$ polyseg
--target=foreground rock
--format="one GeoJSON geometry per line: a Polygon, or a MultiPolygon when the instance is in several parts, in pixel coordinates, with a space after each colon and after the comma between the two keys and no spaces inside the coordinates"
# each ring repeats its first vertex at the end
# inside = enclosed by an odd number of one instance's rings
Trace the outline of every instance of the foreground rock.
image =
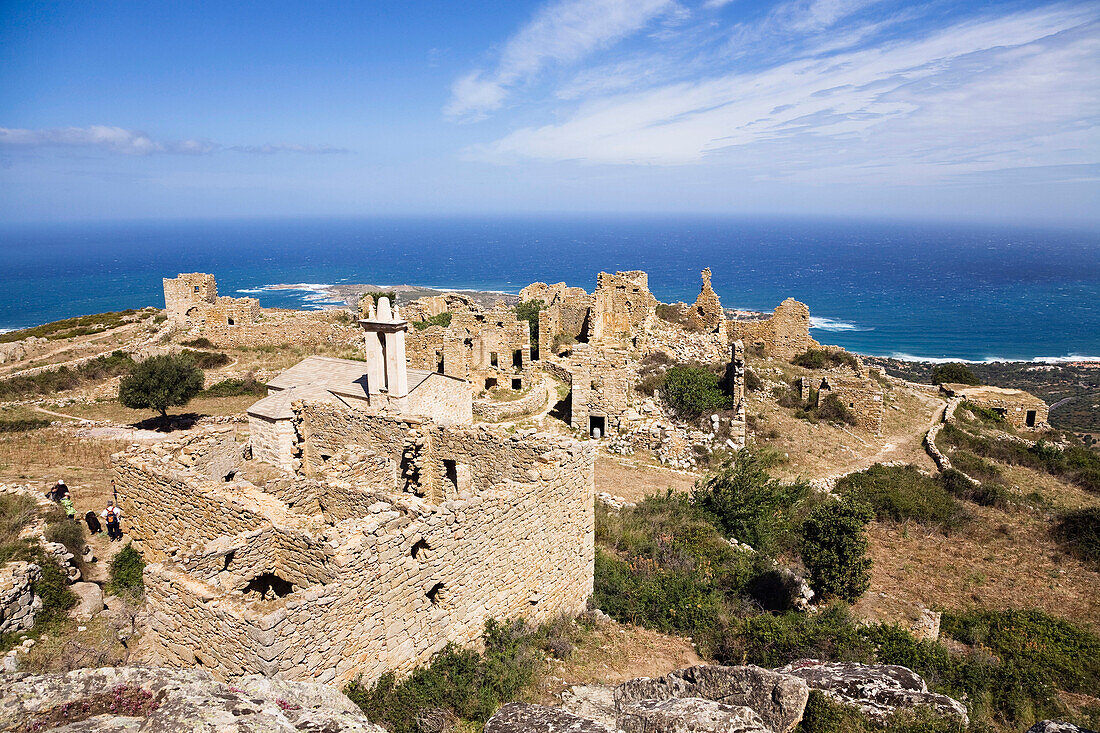
{"type": "Polygon", "coordinates": [[[1078,726],[1073,724],[1057,721],[1047,720],[1036,724],[1029,729],[1026,733],[1095,733],[1095,732],[1078,726]]]}
{"type": "Polygon", "coordinates": [[[776,733],[765,725],[760,716],[748,707],[724,704],[711,700],[690,697],[661,700],[642,700],[625,705],[618,718],[618,726],[622,733],[683,733],[694,732],[721,733],[776,733]]]}
{"type": "Polygon", "coordinates": [[[271,680],[255,676],[243,678],[232,685],[221,684],[203,670],[122,667],[80,670],[64,674],[36,675],[14,674],[0,678],[0,729],[14,731],[50,730],[65,733],[94,730],[115,733],[138,730],[202,733],[241,733],[309,731],[317,733],[385,733],[384,728],[371,724],[348,698],[332,688],[320,684],[271,680]]]}
{"type": "Polygon", "coordinates": [[[804,659],[792,663],[774,671],[786,675],[792,675],[805,680],[811,689],[819,690],[838,702],[858,707],[873,720],[884,722],[897,710],[924,706],[932,708],[939,715],[957,717],[965,726],[969,724],[966,708],[963,704],[947,696],[929,692],[923,679],[913,671],[899,665],[864,665],[856,663],[826,662],[804,659]]]}
{"type": "Polygon", "coordinates": [[[616,708],[622,712],[632,703],[643,700],[666,700],[674,698],[699,698],[731,706],[749,708],[756,713],[767,727],[775,733],[790,733],[801,720],[807,702],[809,689],[801,679],[753,666],[737,666],[700,665],[679,670],[657,679],[641,678],[625,682],[615,689],[616,708]]]}
{"type": "Polygon", "coordinates": [[[510,703],[500,708],[485,725],[484,733],[531,733],[537,731],[548,733],[613,733],[613,731],[601,724],[560,709],[525,703],[510,703]]]}

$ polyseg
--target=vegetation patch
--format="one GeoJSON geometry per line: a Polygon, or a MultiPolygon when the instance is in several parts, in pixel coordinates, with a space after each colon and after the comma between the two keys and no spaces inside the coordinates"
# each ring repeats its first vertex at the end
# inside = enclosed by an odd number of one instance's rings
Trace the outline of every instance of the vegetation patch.
{"type": "Polygon", "coordinates": [[[129,354],[121,351],[115,351],[110,354],[101,356],[83,363],[75,367],[64,366],[27,375],[14,377],[0,381],[0,400],[13,400],[38,395],[48,395],[77,389],[87,384],[99,381],[126,373],[133,368],[134,363],[129,354]]]}
{"type": "Polygon", "coordinates": [[[731,398],[720,386],[718,375],[713,371],[702,366],[676,365],[666,369],[660,389],[661,396],[674,411],[686,417],[697,417],[705,413],[725,409],[731,406],[731,398]]]}
{"type": "Polygon", "coordinates": [[[386,297],[390,301],[391,306],[397,302],[397,295],[396,291],[369,291],[359,294],[360,300],[370,296],[376,305],[382,297],[386,297]]]}
{"type": "Polygon", "coordinates": [[[43,419],[26,418],[22,419],[0,419],[0,433],[25,432],[43,428],[49,426],[50,421],[43,419]]]}
{"type": "Polygon", "coordinates": [[[533,300],[520,302],[514,308],[517,320],[527,321],[529,327],[531,348],[534,353],[538,353],[539,343],[539,329],[538,325],[539,313],[545,306],[545,302],[540,299],[533,300]]]}
{"type": "Polygon", "coordinates": [[[810,348],[792,358],[791,363],[797,366],[810,369],[824,369],[845,366],[858,371],[859,365],[855,356],[842,349],[818,349],[810,348]]]}
{"type": "Polygon", "coordinates": [[[913,465],[891,466],[876,464],[866,470],[843,477],[837,484],[836,491],[840,495],[869,504],[880,521],[904,522],[909,520],[929,525],[938,526],[946,531],[958,527],[967,520],[966,511],[938,480],[923,474],[913,465]]]}
{"type": "Polygon", "coordinates": [[[121,311],[79,316],[33,327],[0,334],[0,343],[7,343],[22,340],[30,337],[45,338],[49,340],[56,340],[100,333],[144,318],[151,313],[151,309],[128,309],[121,311]]]}
{"type": "Polygon", "coordinates": [[[129,544],[116,554],[109,564],[109,580],[105,587],[106,592],[113,595],[130,594],[140,594],[144,591],[143,576],[145,564],[140,554],[129,544]]]}
{"type": "Polygon", "coordinates": [[[965,363],[947,363],[934,366],[931,373],[931,384],[959,384],[975,386],[980,385],[981,381],[965,363]]]}
{"type": "Polygon", "coordinates": [[[1059,519],[1053,530],[1054,537],[1058,540],[1062,547],[1075,556],[1087,562],[1095,563],[1100,567],[1100,507],[1089,507],[1064,513],[1059,519]]]}
{"type": "Polygon", "coordinates": [[[201,395],[207,397],[265,396],[267,392],[267,387],[250,375],[245,378],[231,378],[223,380],[203,389],[201,395]]]}
{"type": "Polygon", "coordinates": [[[368,686],[356,681],[349,683],[344,691],[363,711],[370,720],[384,725],[393,733],[419,733],[424,730],[453,730],[458,724],[481,727],[502,704],[517,699],[533,682],[547,653],[555,655],[568,654],[572,647],[567,637],[582,631],[567,620],[534,630],[519,621],[504,623],[490,620],[486,623],[483,653],[450,645],[436,655],[428,666],[419,668],[399,683],[391,672],[383,675],[375,684],[368,686]]]}
{"type": "Polygon", "coordinates": [[[149,691],[137,685],[126,683],[118,685],[109,691],[91,694],[80,699],[50,707],[31,720],[14,729],[20,733],[36,733],[88,720],[97,716],[106,714],[137,718],[144,718],[158,708],[162,696],[155,696],[149,691]]]}
{"type": "Polygon", "coordinates": [[[838,598],[854,603],[870,586],[872,561],[866,556],[869,544],[865,529],[875,515],[868,505],[848,500],[826,502],[814,508],[800,528],[801,540],[800,547],[802,560],[807,570],[809,585],[822,600],[838,598]]]}
{"type": "Polygon", "coordinates": [[[224,366],[230,363],[233,360],[226,354],[219,352],[204,351],[188,349],[184,349],[180,352],[188,356],[199,369],[212,369],[224,366]]]}
{"type": "Polygon", "coordinates": [[[666,304],[662,303],[658,303],[655,309],[655,313],[657,317],[669,323],[679,326],[688,332],[693,332],[701,330],[701,326],[690,315],[690,308],[686,304],[680,303],[666,304]]]}

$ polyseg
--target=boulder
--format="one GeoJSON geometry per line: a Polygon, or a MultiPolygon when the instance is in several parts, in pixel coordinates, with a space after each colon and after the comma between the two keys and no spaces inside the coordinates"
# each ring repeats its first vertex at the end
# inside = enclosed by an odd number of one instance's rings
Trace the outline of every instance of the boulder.
{"type": "Polygon", "coordinates": [[[71,585],[69,589],[78,597],[78,604],[70,610],[69,614],[72,618],[82,620],[89,620],[100,613],[104,608],[104,597],[101,587],[95,583],[85,582],[78,582],[71,585]]]}
{"type": "Polygon", "coordinates": [[[486,723],[483,733],[615,733],[612,730],[599,723],[581,717],[560,709],[525,703],[510,703],[501,707],[486,723]]]}
{"type": "Polygon", "coordinates": [[[774,733],[753,710],[745,706],[729,705],[706,699],[687,697],[661,700],[642,700],[627,704],[618,716],[618,728],[625,733],[774,733]]]}
{"type": "Polygon", "coordinates": [[[616,707],[614,695],[615,689],[609,686],[595,685],[578,685],[567,689],[561,693],[562,709],[581,717],[595,721],[613,729],[616,725],[618,711],[616,707]]]}
{"type": "Polygon", "coordinates": [[[929,692],[923,679],[910,669],[896,665],[865,665],[856,663],[824,662],[817,660],[799,660],[774,671],[786,675],[792,675],[804,679],[811,689],[819,690],[836,701],[858,707],[872,719],[883,723],[895,710],[923,706],[931,707],[937,714],[957,717],[965,726],[969,724],[966,708],[963,704],[947,696],[929,692]]]}
{"type": "Polygon", "coordinates": [[[248,676],[231,685],[220,683],[204,670],[122,667],[80,670],[62,674],[31,675],[16,673],[0,677],[0,729],[7,730],[19,725],[41,723],[43,730],[64,722],[68,731],[185,731],[192,733],[231,733],[323,731],[327,733],[385,733],[384,729],[369,722],[352,702],[337,691],[317,683],[287,682],[248,676]],[[83,717],[74,720],[73,710],[83,717]]]}
{"type": "Polygon", "coordinates": [[[1059,721],[1047,720],[1037,723],[1028,730],[1027,733],[1096,733],[1088,729],[1082,728],[1076,725],[1059,721]]]}
{"type": "Polygon", "coordinates": [[[808,698],[809,688],[802,679],[754,666],[740,666],[698,665],[676,671],[657,679],[640,678],[620,684],[615,691],[616,706],[620,712],[630,703],[641,700],[665,700],[673,698],[699,698],[733,706],[747,707],[754,711],[768,728],[776,733],[790,733],[801,720],[808,698]]]}

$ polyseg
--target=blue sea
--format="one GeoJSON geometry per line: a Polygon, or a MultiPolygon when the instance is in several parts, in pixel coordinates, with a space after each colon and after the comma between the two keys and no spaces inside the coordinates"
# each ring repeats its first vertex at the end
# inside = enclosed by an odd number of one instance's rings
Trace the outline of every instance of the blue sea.
{"type": "Polygon", "coordinates": [[[661,301],[693,300],[700,288],[699,270],[711,266],[714,286],[726,307],[769,311],[789,295],[809,304],[816,338],[863,354],[925,359],[1010,360],[1100,358],[1100,232],[878,222],[771,219],[606,217],[569,219],[420,219],[221,221],[0,227],[0,329],[19,328],[81,314],[163,304],[161,278],[192,271],[213,272],[222,295],[254,295],[265,306],[312,308],[325,306],[316,286],[345,282],[516,292],[531,281],[564,282],[592,290],[598,270],[647,270],[652,291],[661,301]],[[266,285],[300,283],[299,290],[269,290],[266,285]]]}

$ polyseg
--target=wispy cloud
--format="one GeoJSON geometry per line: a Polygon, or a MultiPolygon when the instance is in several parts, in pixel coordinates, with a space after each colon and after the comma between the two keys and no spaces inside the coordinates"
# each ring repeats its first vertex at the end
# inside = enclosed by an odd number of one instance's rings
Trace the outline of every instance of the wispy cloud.
{"type": "Polygon", "coordinates": [[[158,154],[203,155],[224,151],[230,151],[254,154],[271,154],[284,152],[310,154],[345,153],[345,149],[321,146],[293,144],[276,144],[229,146],[207,140],[191,139],[168,141],[156,141],[143,132],[113,126],[93,125],[92,126],[43,129],[0,128],[0,147],[17,148],[53,148],[60,147],[94,149],[117,154],[140,156],[158,154]]]}
{"type": "Polygon", "coordinates": [[[918,180],[1024,166],[1070,165],[1100,161],[1100,87],[1095,82],[1095,70],[1100,67],[1100,12],[1095,5],[1055,5],[1032,10],[975,16],[936,23],[927,18],[905,35],[881,32],[897,21],[889,15],[846,24],[873,4],[868,0],[799,0],[782,4],[753,25],[733,27],[730,37],[767,36],[781,27],[805,40],[801,51],[770,65],[756,58],[749,64],[731,54],[722,67],[708,51],[708,72],[685,79],[654,79],[638,70],[672,68],[666,48],[652,49],[647,60],[636,58],[602,85],[584,70],[563,90],[553,123],[519,129],[495,141],[467,149],[466,157],[504,163],[523,160],[652,165],[719,164],[744,171],[749,177],[863,181],[918,180]]]}
{"type": "Polygon", "coordinates": [[[451,98],[445,108],[447,116],[461,118],[475,118],[500,108],[512,88],[533,78],[550,65],[575,63],[596,50],[607,47],[640,30],[656,18],[677,8],[675,0],[556,0],[541,9],[529,23],[505,42],[494,68],[474,70],[458,78],[452,86],[451,98]]]}

